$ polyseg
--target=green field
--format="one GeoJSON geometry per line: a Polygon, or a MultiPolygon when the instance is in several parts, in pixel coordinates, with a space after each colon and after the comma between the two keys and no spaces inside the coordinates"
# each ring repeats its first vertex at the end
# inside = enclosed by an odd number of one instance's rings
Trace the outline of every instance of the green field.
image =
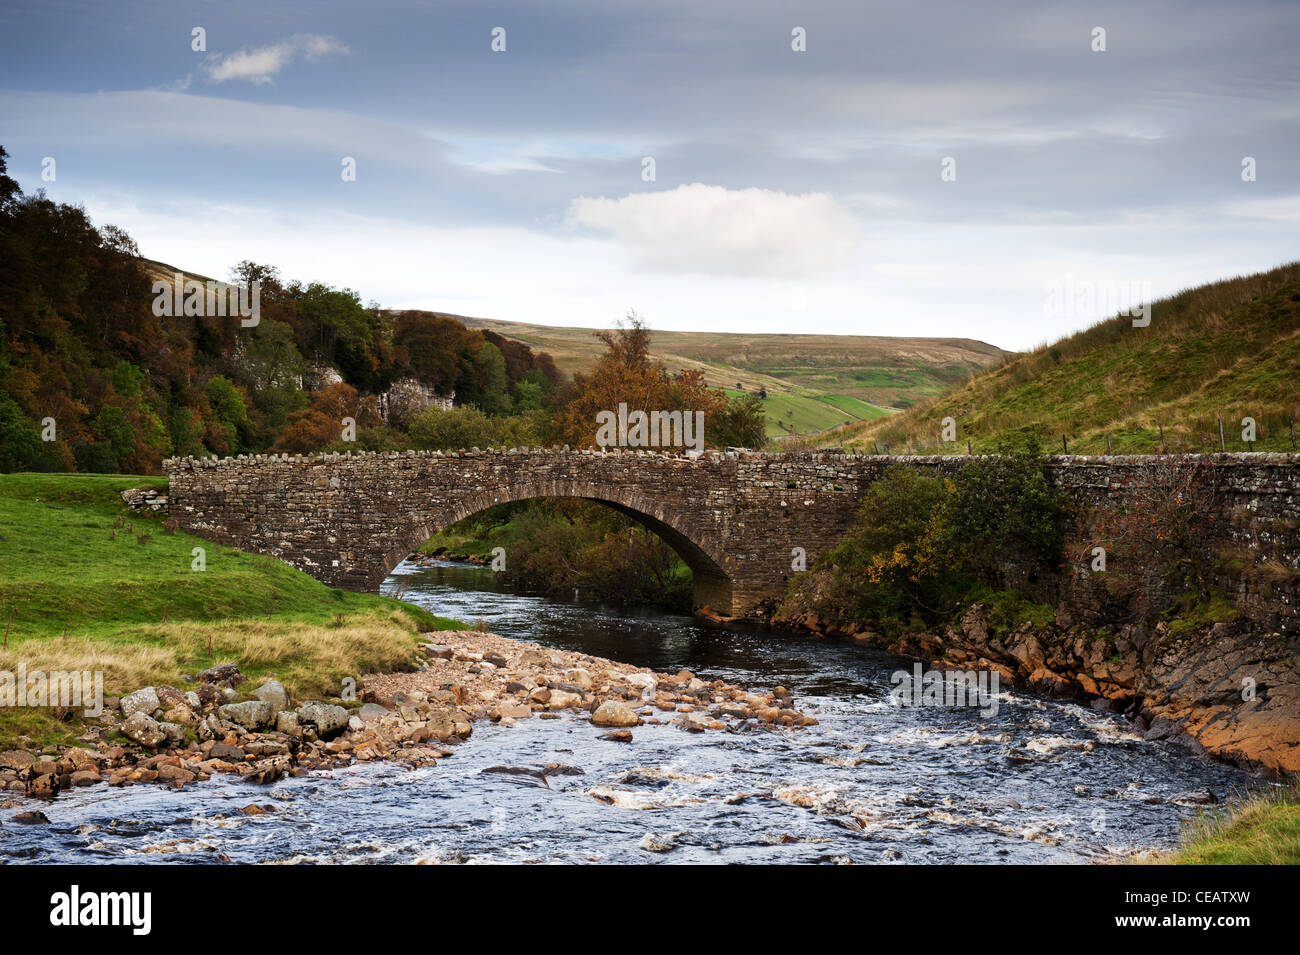
{"type": "MultiPolygon", "coordinates": [[[[754,392],[764,388],[771,398],[853,398],[858,402],[836,405],[852,419],[866,420],[922,402],[1004,360],[1011,354],[986,343],[967,339],[908,338],[879,336],[686,332],[651,329],[651,353],[671,370],[698,369],[711,387],[754,392]]],[[[550,353],[562,370],[570,374],[590,369],[603,349],[591,329],[535,325],[519,322],[453,316],[471,327],[485,328],[550,353]]],[[[817,432],[845,421],[800,399],[773,406],[768,415],[803,433],[817,432]]],[[[770,435],[789,435],[788,428],[774,423],[768,428],[770,435]]]]}
{"type": "MultiPolygon", "coordinates": [[[[768,438],[815,433],[860,421],[868,421],[891,414],[888,410],[846,395],[819,395],[769,391],[763,403],[768,438]]],[[[749,393],[733,389],[725,389],[733,397],[749,393]]]]}
{"type": "MultiPolygon", "coordinates": [[[[0,668],[97,669],[105,671],[106,693],[122,693],[153,683],[176,683],[182,675],[221,662],[237,662],[249,675],[274,674],[294,693],[336,693],[342,676],[410,666],[418,632],[460,626],[410,605],[379,596],[333,589],[279,561],[226,548],[178,531],[170,534],[159,516],[128,511],[118,493],[131,487],[166,487],[159,478],[121,476],[0,474],[0,668]],[[194,547],[205,550],[206,569],[194,570],[194,547]]],[[[0,715],[0,746],[17,734],[56,730],[48,713],[9,709],[0,715]]]]}

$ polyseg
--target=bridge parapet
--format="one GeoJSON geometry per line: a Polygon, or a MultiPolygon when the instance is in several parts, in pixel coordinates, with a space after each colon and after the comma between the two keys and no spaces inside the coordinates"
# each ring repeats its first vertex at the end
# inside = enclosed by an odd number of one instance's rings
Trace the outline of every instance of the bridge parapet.
{"type": "MultiPolygon", "coordinates": [[[[225,544],[278,557],[332,585],[374,590],[390,569],[436,531],[495,504],[541,497],[574,497],[597,501],[636,518],[668,541],[696,573],[696,603],[724,614],[745,614],[782,593],[801,560],[809,563],[843,536],[852,523],[863,489],[894,464],[934,473],[953,474],[979,456],[955,455],[913,456],[844,454],[835,452],[708,452],[697,457],[657,451],[514,448],[441,452],[353,452],[310,455],[267,454],[214,458],[172,458],[163,463],[170,480],[169,511],[185,529],[225,544]]],[[[1224,507],[1272,519],[1300,521],[1300,454],[1247,453],[1186,456],[1215,487],[1224,507]]],[[[1170,456],[1055,456],[1047,460],[1056,483],[1079,504],[1102,508],[1126,487],[1154,479],[1170,456]]]]}

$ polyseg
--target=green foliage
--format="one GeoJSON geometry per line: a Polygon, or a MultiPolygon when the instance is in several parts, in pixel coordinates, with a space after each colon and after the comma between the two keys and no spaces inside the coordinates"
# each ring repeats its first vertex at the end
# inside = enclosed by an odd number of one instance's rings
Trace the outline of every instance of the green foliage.
{"type": "Polygon", "coordinates": [[[1216,623],[1227,623],[1239,617],[1239,610],[1223,595],[1216,593],[1208,595],[1193,593],[1184,597],[1169,624],[1169,638],[1179,639],[1193,634],[1216,623]]]}
{"type": "Polygon", "coordinates": [[[1032,443],[1021,443],[999,458],[969,463],[952,479],[933,477],[899,464],[891,467],[865,491],[854,526],[837,547],[824,554],[810,573],[795,577],[783,608],[788,614],[811,610],[827,618],[865,622],[888,631],[945,624],[976,600],[986,605],[989,623],[996,630],[1009,630],[1028,620],[1042,626],[1052,621],[1052,608],[1032,602],[1004,584],[1008,561],[1031,575],[1054,570],[1060,558],[1062,510],[1054,489],[1046,481],[1041,459],[1032,443]]]}
{"type": "MultiPolygon", "coordinates": [[[[49,201],[43,194],[24,197],[4,169],[6,154],[0,149],[0,432],[0,469],[157,472],[168,454],[227,454],[263,451],[278,445],[295,415],[310,408],[317,373],[332,367],[365,399],[387,390],[399,378],[411,378],[492,414],[552,408],[559,375],[549,357],[489,332],[470,329],[451,317],[408,312],[394,317],[362,302],[357,292],[320,283],[283,282],[274,266],[243,260],[231,270],[236,283],[260,282],[259,322],[245,327],[235,316],[154,315],[154,279],[170,284],[176,273],[141,258],[133,239],[111,224],[96,230],[81,208],[49,201]],[[32,432],[45,416],[55,419],[59,441],[32,445],[32,432]]],[[[376,446],[410,446],[409,440],[387,433],[370,435],[376,446]]],[[[319,450],[319,427],[308,450],[319,450]]],[[[205,282],[204,276],[183,275],[182,280],[205,282]]]]}
{"type": "Polygon", "coordinates": [[[721,447],[742,447],[757,450],[763,447],[767,439],[764,403],[756,394],[744,394],[738,397],[731,397],[721,411],[714,413],[706,423],[706,433],[709,444],[721,447]]]}
{"type": "Polygon", "coordinates": [[[4,392],[0,390],[0,472],[37,470],[42,458],[41,440],[37,428],[28,420],[21,407],[4,392]]]}
{"type": "Polygon", "coordinates": [[[992,580],[1002,579],[1005,566],[1012,564],[1037,570],[1055,570],[1061,561],[1064,545],[1064,507],[1060,495],[1051,482],[1038,443],[1031,435],[1019,434],[1000,442],[996,457],[981,457],[966,463],[961,469],[951,516],[951,530],[955,550],[963,555],[964,566],[974,576],[992,580]]]}
{"type": "Polygon", "coordinates": [[[477,514],[429,540],[420,550],[426,553],[449,553],[490,559],[493,547],[504,547],[507,557],[505,577],[522,588],[560,599],[570,599],[576,589],[582,599],[655,604],[689,611],[694,579],[688,567],[665,542],[633,520],[600,504],[571,500],[532,500],[515,504],[501,505],[477,514]]]}
{"type": "Polygon", "coordinates": [[[506,417],[493,417],[475,408],[458,406],[448,409],[433,407],[425,408],[412,416],[409,426],[410,444],[418,449],[452,451],[462,449],[496,447],[535,446],[543,443],[547,417],[544,412],[534,411],[506,417]]]}

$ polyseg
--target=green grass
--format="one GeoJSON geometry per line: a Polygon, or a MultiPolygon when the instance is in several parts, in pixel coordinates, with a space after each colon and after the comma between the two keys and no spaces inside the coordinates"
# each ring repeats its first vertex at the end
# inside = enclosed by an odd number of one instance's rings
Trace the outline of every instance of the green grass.
{"type": "MultiPolygon", "coordinates": [[[[870,420],[890,414],[888,410],[846,395],[828,396],[769,391],[768,396],[763,402],[767,434],[769,438],[823,431],[858,421],[870,420]]],[[[730,396],[735,397],[748,392],[732,389],[725,389],[730,396]]]]}
{"type": "Polygon", "coordinates": [[[1002,434],[1022,428],[1038,432],[1049,449],[1058,449],[1065,433],[1071,453],[1104,454],[1108,445],[1114,453],[1153,453],[1163,446],[1169,451],[1217,451],[1220,447],[1218,421],[1223,421],[1226,450],[1292,450],[1291,423],[1300,413],[1300,262],[1266,272],[1191,289],[1153,303],[1149,327],[1134,328],[1130,317],[1116,316],[1060,341],[1013,358],[930,401],[891,418],[848,427],[825,437],[824,443],[871,450],[873,445],[894,450],[965,452],[968,438],[976,450],[992,450],[1002,434]],[[940,446],[941,419],[950,416],[958,422],[957,443],[940,446]],[[1244,442],[1242,418],[1256,421],[1257,441],[1244,442]]]}
{"type": "Polygon", "coordinates": [[[1186,824],[1183,836],[1183,847],[1174,853],[1161,856],[1151,861],[1184,865],[1300,865],[1300,792],[1291,787],[1253,795],[1243,800],[1199,814],[1186,824]]]}
{"type": "MultiPolygon", "coordinates": [[[[0,626],[9,625],[9,640],[40,639],[64,633],[111,638],[126,625],[181,621],[214,621],[233,617],[269,615],[312,623],[328,622],[341,613],[390,609],[396,602],[378,596],[333,589],[279,561],[217,545],[182,532],[167,534],[161,516],[130,511],[120,502],[119,491],[133,487],[166,487],[158,478],[87,475],[0,475],[0,626]],[[192,570],[192,550],[200,546],[206,551],[206,570],[192,570]]],[[[434,616],[414,606],[398,604],[414,621],[431,630],[438,623],[434,616]]]]}
{"type": "MultiPolygon", "coordinates": [[[[390,598],[333,589],[280,561],[223,547],[182,532],[167,533],[162,516],[128,510],[118,492],[131,487],[166,487],[159,478],[125,476],[0,474],[0,668],[12,669],[19,661],[52,669],[104,669],[107,693],[124,693],[145,684],[136,680],[170,681],[215,662],[234,661],[252,675],[275,673],[307,691],[337,686],[337,672],[361,673],[367,664],[408,663],[420,631],[460,628],[464,625],[390,598]],[[206,550],[206,570],[191,569],[195,547],[206,550]]],[[[19,732],[38,737],[49,728],[48,715],[26,710],[0,713],[0,743],[19,732]]]]}
{"type": "Polygon", "coordinates": [[[1169,639],[1177,639],[1188,636],[1213,624],[1230,622],[1239,616],[1239,610],[1223,595],[1215,593],[1207,599],[1191,593],[1183,601],[1176,615],[1169,621],[1169,639]]]}

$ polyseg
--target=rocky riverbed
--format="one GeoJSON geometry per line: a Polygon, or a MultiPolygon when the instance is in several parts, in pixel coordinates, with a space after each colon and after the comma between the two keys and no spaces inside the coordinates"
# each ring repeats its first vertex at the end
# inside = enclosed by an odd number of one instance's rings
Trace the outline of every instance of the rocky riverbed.
{"type": "MultiPolygon", "coordinates": [[[[57,748],[37,753],[17,749],[0,753],[0,786],[11,792],[48,800],[73,787],[154,783],[180,788],[227,772],[255,784],[371,760],[392,760],[414,767],[434,765],[473,733],[474,724],[488,721],[509,725],[528,718],[556,719],[565,711],[584,716],[601,738],[632,743],[636,726],[670,723],[687,732],[766,729],[815,725],[818,721],[795,708],[792,695],[782,687],[760,694],[721,680],[702,680],[689,671],[662,673],[597,657],[470,630],[427,633],[420,649],[424,664],[415,672],[367,676],[358,683],[356,699],[339,702],[307,701],[295,706],[281,684],[270,679],[248,692],[247,680],[233,663],[212,668],[193,676],[193,688],[144,687],[113,701],[101,724],[82,736],[83,746],[57,748]]],[[[35,812],[22,821],[39,822],[42,814],[35,812]]]]}
{"type": "Polygon", "coordinates": [[[822,620],[811,612],[773,621],[773,625],[828,636],[844,637],[939,666],[955,665],[997,671],[1006,685],[1023,687],[1046,696],[1086,701],[1096,710],[1122,715],[1147,740],[1168,740],[1196,754],[1204,753],[1272,776],[1300,772],[1300,668],[1295,660],[1296,636],[1262,632],[1245,621],[1212,624],[1176,638],[1163,620],[1150,629],[1126,623],[1111,637],[1077,626],[1023,624],[1006,635],[991,632],[983,605],[974,604],[956,625],[940,633],[914,633],[890,638],[861,625],[822,620]]]}

